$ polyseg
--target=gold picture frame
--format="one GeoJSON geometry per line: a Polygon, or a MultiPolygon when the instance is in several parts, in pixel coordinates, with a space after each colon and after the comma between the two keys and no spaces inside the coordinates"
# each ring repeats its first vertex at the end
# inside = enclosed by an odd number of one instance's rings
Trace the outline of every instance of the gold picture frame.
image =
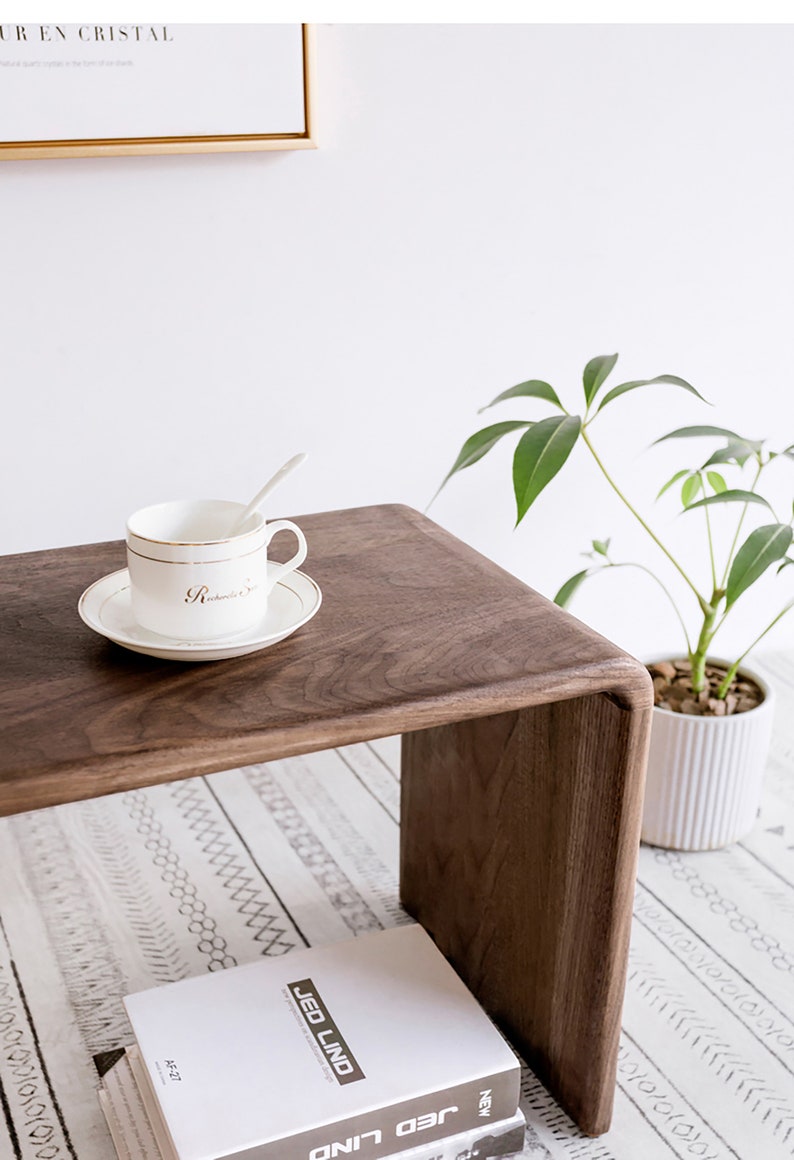
{"type": "Polygon", "coordinates": [[[315,97],[316,45],[313,25],[301,24],[304,129],[300,132],[278,132],[183,136],[109,137],[16,141],[0,141],[0,161],[68,157],[86,157],[257,151],[307,149],[316,148],[315,123],[315,97]]]}

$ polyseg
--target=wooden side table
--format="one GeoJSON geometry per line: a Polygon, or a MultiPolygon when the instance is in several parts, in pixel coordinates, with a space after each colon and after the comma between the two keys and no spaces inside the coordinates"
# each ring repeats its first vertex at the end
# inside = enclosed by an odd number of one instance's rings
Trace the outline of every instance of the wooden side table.
{"type": "Polygon", "coordinates": [[[600,1134],[610,1123],[639,834],[643,776],[652,702],[650,680],[640,664],[412,509],[389,505],[299,517],[311,547],[306,568],[324,590],[324,604],[316,618],[296,635],[269,649],[236,660],[194,665],[154,660],[121,649],[90,632],[77,618],[77,597],[91,581],[124,565],[123,544],[109,543],[2,558],[0,816],[402,732],[401,894],[406,907],[426,928],[551,1091],[587,1134],[600,1134]]]}

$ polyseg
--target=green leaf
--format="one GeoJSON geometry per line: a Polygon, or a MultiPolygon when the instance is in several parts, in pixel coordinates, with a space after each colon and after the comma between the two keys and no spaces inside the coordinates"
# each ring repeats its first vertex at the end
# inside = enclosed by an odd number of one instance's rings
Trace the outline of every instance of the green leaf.
{"type": "Polygon", "coordinates": [[[477,413],[481,413],[499,402],[518,397],[536,397],[551,402],[561,410],[564,409],[556,393],[549,383],[539,380],[532,379],[518,384],[501,393],[486,406],[477,413]]]}
{"type": "Polygon", "coordinates": [[[786,556],[781,563],[777,569],[776,574],[779,574],[785,567],[790,565],[794,565],[794,559],[790,557],[786,556]]]}
{"type": "Polygon", "coordinates": [[[567,608],[573,596],[584,580],[590,574],[590,569],[586,569],[570,577],[561,587],[555,596],[553,602],[562,608],[567,608]]]}
{"type": "Polygon", "coordinates": [[[577,416],[555,416],[536,423],[522,436],[516,448],[513,464],[513,479],[517,508],[516,526],[520,523],[532,503],[564,464],[578,438],[581,428],[581,419],[577,416]]]}
{"type": "Polygon", "coordinates": [[[741,594],[754,583],[771,564],[785,557],[792,540],[792,528],[785,524],[774,524],[761,527],[752,532],[737,553],[730,570],[726,592],[726,611],[733,605],[741,594]]]}
{"type": "Polygon", "coordinates": [[[682,469],[674,474],[661,488],[656,497],[657,500],[670,488],[681,479],[689,474],[688,469],[682,469]]]}
{"type": "Polygon", "coordinates": [[[610,539],[604,540],[606,541],[594,540],[592,542],[593,551],[598,554],[606,557],[608,554],[610,539]]]}
{"type": "Polygon", "coordinates": [[[513,431],[523,428],[531,427],[533,423],[526,421],[511,421],[498,423],[480,430],[466,440],[449,474],[450,475],[472,465],[484,456],[505,435],[513,431]]]}
{"type": "Polygon", "coordinates": [[[727,463],[733,463],[742,467],[754,452],[754,448],[745,443],[729,442],[726,446],[715,451],[703,465],[704,469],[713,465],[727,463]]]}
{"type": "Polygon", "coordinates": [[[779,453],[790,458],[794,458],[794,443],[779,453]]]}
{"type": "Polygon", "coordinates": [[[737,489],[728,489],[720,493],[706,497],[695,502],[685,505],[687,511],[702,507],[722,503],[757,503],[767,507],[772,512],[771,506],[765,499],[756,493],[737,489]]]}
{"type": "Polygon", "coordinates": [[[669,384],[679,386],[691,393],[702,401],[707,403],[707,401],[691,384],[679,377],[665,374],[646,380],[632,380],[619,385],[611,389],[602,400],[598,409],[597,414],[614,399],[630,391],[643,386],[658,384],[669,384]]]}
{"type": "Polygon", "coordinates": [[[721,474],[713,471],[707,471],[706,475],[709,483],[715,493],[720,494],[727,490],[727,485],[725,480],[721,474]]]}
{"type": "Polygon", "coordinates": [[[681,492],[681,500],[685,509],[689,508],[696,496],[702,488],[702,480],[696,472],[695,474],[690,474],[683,484],[681,492]]]}
{"type": "Polygon", "coordinates": [[[583,383],[586,402],[588,406],[614,367],[619,354],[596,356],[587,363],[583,373],[583,383]]]}
{"type": "Polygon", "coordinates": [[[708,436],[722,436],[732,442],[745,445],[754,450],[760,450],[762,442],[748,440],[734,432],[724,428],[708,425],[697,425],[677,429],[655,440],[653,445],[675,438],[686,438],[708,436]]]}
{"type": "Polygon", "coordinates": [[[452,467],[444,479],[438,490],[439,492],[454,474],[472,465],[484,456],[505,435],[518,429],[531,427],[532,423],[525,421],[505,421],[485,428],[475,433],[467,439],[452,467]]]}

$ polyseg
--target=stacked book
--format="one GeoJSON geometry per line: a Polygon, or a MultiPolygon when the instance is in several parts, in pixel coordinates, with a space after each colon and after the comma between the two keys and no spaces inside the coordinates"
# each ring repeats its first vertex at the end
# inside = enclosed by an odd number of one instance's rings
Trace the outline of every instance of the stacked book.
{"type": "Polygon", "coordinates": [[[171,984],[129,996],[124,1002],[136,1040],[105,1071],[99,1096],[120,1160],[335,1160],[350,1156],[360,1160],[400,1157],[412,1160],[477,1160],[515,1155],[523,1149],[524,1121],[519,1109],[519,1065],[516,1056],[421,927],[407,926],[171,984]]]}

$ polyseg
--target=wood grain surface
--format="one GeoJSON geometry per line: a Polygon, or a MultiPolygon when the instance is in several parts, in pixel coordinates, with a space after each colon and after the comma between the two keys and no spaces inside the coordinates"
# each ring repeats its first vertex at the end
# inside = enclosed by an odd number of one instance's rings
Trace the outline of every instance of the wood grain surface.
{"type": "Polygon", "coordinates": [[[644,771],[651,709],[629,710],[610,696],[592,695],[416,732],[403,737],[401,808],[401,895],[405,906],[427,929],[470,987],[553,1094],[586,1133],[596,1135],[608,1130],[611,1119],[637,857],[644,771]]]}
{"type": "Polygon", "coordinates": [[[317,617],[290,638],[258,654],[204,665],[162,661],[131,653],[93,633],[78,618],[76,603],[88,584],[125,564],[123,544],[114,542],[0,558],[2,601],[0,695],[0,815],[405,731],[607,689],[630,702],[650,695],[642,666],[414,510],[394,504],[295,518],[308,535],[309,555],[304,570],[321,584],[324,600],[317,617]]]}
{"type": "Polygon", "coordinates": [[[247,657],[207,664],[161,662],[126,651],[89,631],[76,614],[77,598],[91,582],[125,564],[122,543],[99,544],[0,559],[3,608],[0,686],[0,815],[399,733],[403,733],[402,896],[408,909],[429,929],[467,982],[586,1133],[604,1132],[610,1121],[652,694],[645,667],[419,514],[396,504],[298,517],[311,547],[305,569],[323,588],[324,602],[316,618],[285,642],[247,657]]]}

